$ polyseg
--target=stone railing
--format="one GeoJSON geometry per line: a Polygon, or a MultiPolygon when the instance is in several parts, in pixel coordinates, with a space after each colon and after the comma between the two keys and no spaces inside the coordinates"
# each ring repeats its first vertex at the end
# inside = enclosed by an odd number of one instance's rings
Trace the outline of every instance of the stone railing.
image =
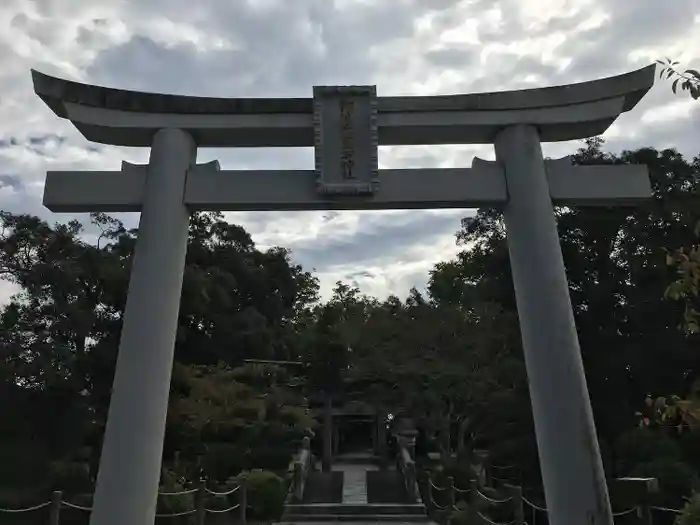
{"type": "MultiPolygon", "coordinates": [[[[522,487],[504,483],[497,489],[481,486],[477,480],[472,480],[468,488],[457,488],[453,477],[449,476],[437,485],[428,475],[424,501],[434,519],[440,523],[446,523],[454,512],[467,512],[469,522],[478,525],[518,525],[548,523],[548,510],[544,504],[534,503],[524,496],[522,487]]],[[[621,478],[611,481],[610,485],[613,505],[613,518],[618,521],[629,516],[637,523],[645,525],[653,525],[653,515],[665,513],[674,517],[682,512],[678,510],[650,505],[650,496],[658,491],[658,482],[652,478],[621,478]]]]}
{"type": "MultiPolygon", "coordinates": [[[[178,492],[159,492],[158,497],[177,497],[188,496],[192,497],[191,508],[177,512],[167,513],[157,513],[155,518],[177,518],[183,516],[193,516],[195,525],[206,525],[208,514],[229,515],[229,523],[237,523],[245,525],[246,521],[247,497],[246,485],[241,483],[225,491],[217,492],[206,488],[206,480],[201,479],[195,488],[178,492]]],[[[49,501],[26,508],[0,508],[0,523],[4,523],[3,514],[16,516],[36,513],[36,517],[30,522],[39,525],[61,525],[62,521],[61,516],[63,510],[70,509],[90,515],[93,507],[75,504],[65,499],[62,491],[54,491],[49,501]]]]}
{"type": "Polygon", "coordinates": [[[506,510],[510,515],[509,525],[525,525],[524,510],[524,501],[521,487],[508,485],[503,487],[500,492],[507,494],[506,498],[498,498],[486,495],[479,488],[479,482],[473,479],[468,489],[461,489],[455,486],[454,477],[446,477],[446,483],[441,487],[433,483],[432,479],[428,479],[427,493],[429,500],[426,504],[430,511],[435,514],[439,522],[447,522],[450,515],[454,512],[468,512],[470,523],[481,525],[500,525],[500,523],[491,519],[488,515],[488,511],[498,507],[500,511],[506,510]],[[443,503],[439,504],[436,500],[438,493],[443,503]],[[467,504],[462,507],[461,502],[467,504]]]}
{"type": "Polygon", "coordinates": [[[304,437],[302,441],[302,445],[298,456],[293,465],[293,477],[290,491],[291,499],[296,502],[302,501],[306,482],[309,473],[313,468],[313,456],[310,447],[310,437],[304,437]]]}

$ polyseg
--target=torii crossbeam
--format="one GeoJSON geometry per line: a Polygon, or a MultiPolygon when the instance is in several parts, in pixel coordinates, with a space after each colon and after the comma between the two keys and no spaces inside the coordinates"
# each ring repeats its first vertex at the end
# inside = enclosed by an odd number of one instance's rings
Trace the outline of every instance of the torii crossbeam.
{"type": "Polygon", "coordinates": [[[612,525],[612,514],[588,394],[552,205],[629,205],[652,196],[645,166],[573,166],[570,159],[544,160],[540,142],[587,138],[603,133],[621,113],[631,110],[654,84],[654,65],[630,73],[585,83],[508,92],[424,97],[377,97],[375,86],[315,86],[312,98],[254,99],[205,98],[133,92],[75,83],[32,72],[36,92],[59,117],[69,119],[88,140],[108,144],[152,148],[148,166],[124,164],[119,172],[48,172],[43,203],[56,212],[141,211],[141,218],[90,525],[151,525],[154,521],[171,371],[191,210],[290,210],[464,208],[499,205],[503,209],[550,525],[612,525]],[[460,144],[495,144],[496,162],[475,160],[471,168],[378,170],[377,145],[460,144]],[[221,171],[217,162],[196,165],[196,147],[297,147],[314,146],[316,170],[221,171]]]}

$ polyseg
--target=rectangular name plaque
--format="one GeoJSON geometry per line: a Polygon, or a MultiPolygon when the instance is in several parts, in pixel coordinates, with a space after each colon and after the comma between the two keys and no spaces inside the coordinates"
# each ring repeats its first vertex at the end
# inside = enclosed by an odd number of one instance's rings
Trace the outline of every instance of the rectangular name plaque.
{"type": "Polygon", "coordinates": [[[319,193],[329,196],[365,196],[374,194],[379,183],[378,172],[377,98],[375,86],[315,86],[314,91],[314,130],[316,185],[319,193]]]}

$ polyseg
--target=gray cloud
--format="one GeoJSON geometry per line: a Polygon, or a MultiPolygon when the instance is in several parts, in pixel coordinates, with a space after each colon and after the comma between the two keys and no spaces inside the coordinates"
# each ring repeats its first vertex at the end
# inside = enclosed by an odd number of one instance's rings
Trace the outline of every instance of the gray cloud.
{"type": "MultiPolygon", "coordinates": [[[[675,0],[671,9],[654,0],[611,2],[596,0],[396,0],[392,2],[369,2],[358,0],[213,0],[205,3],[180,0],[144,0],[137,2],[38,0],[20,10],[11,2],[0,7],[0,50],[4,58],[0,79],[0,182],[0,209],[36,213],[51,221],[73,218],[51,214],[41,206],[41,183],[46,169],[117,169],[121,159],[145,163],[147,151],[90,145],[67,123],[56,118],[31,91],[28,71],[31,66],[64,77],[120,88],[210,96],[310,96],[313,84],[377,84],[380,95],[474,92],[554,85],[618,74],[644,65],[660,55],[671,54],[688,64],[700,62],[700,6],[696,0],[675,0]]],[[[230,218],[245,226],[261,246],[284,245],[293,249],[296,261],[317,269],[327,291],[337,278],[346,278],[372,293],[404,295],[410,286],[422,287],[432,263],[455,253],[454,235],[465,212],[368,213],[336,212],[230,214],[230,218]]],[[[683,97],[672,98],[669,83],[660,83],[631,114],[624,115],[608,134],[608,148],[614,151],[650,145],[658,147],[674,146],[690,157],[698,152],[699,105],[664,113],[668,104],[680,104],[683,97]]],[[[311,149],[208,150],[200,151],[199,162],[219,158],[224,169],[313,168],[311,149]]],[[[392,167],[469,166],[474,154],[492,159],[492,147],[445,147],[433,148],[391,148],[380,151],[381,164],[392,167]]],[[[545,154],[558,158],[578,148],[579,142],[544,145],[545,154]]],[[[136,214],[122,216],[129,226],[136,225],[136,214]]]]}
{"type": "MultiPolygon", "coordinates": [[[[102,51],[86,73],[96,81],[137,89],[153,89],[168,82],[173,90],[204,95],[272,96],[309,95],[312,83],[349,84],[365,81],[373,76],[372,60],[363,52],[370,45],[380,45],[384,41],[411,35],[414,12],[407,10],[397,10],[389,4],[367,4],[341,12],[334,9],[332,1],[318,0],[293,3],[278,3],[273,11],[248,9],[239,2],[211,2],[197,16],[206,19],[207,30],[227,41],[233,49],[212,50],[202,55],[193,46],[184,44],[166,48],[146,36],[136,35],[126,43],[102,51]]],[[[176,20],[188,20],[191,4],[186,3],[176,15],[171,7],[165,11],[176,20]]],[[[154,15],[153,2],[140,7],[154,15]]]]}
{"type": "Polygon", "coordinates": [[[360,223],[356,231],[350,235],[332,236],[332,226],[328,229],[330,234],[327,239],[315,239],[290,245],[296,258],[303,262],[314,266],[320,271],[326,271],[335,266],[344,266],[350,264],[364,264],[371,261],[382,262],[412,258],[412,254],[408,253],[411,249],[424,246],[428,249],[436,237],[444,237],[446,232],[456,232],[460,225],[460,219],[466,215],[465,211],[453,211],[441,214],[425,211],[411,211],[391,215],[373,214],[360,223]]]}
{"type": "Polygon", "coordinates": [[[61,135],[54,134],[48,133],[50,134],[34,135],[30,135],[24,138],[20,138],[15,136],[0,138],[0,150],[16,147],[25,147],[39,154],[43,154],[43,148],[52,146],[55,147],[60,146],[66,142],[66,137],[61,135]]]}
{"type": "Polygon", "coordinates": [[[9,187],[15,190],[19,190],[23,188],[23,185],[20,177],[16,175],[4,174],[0,174],[0,187],[9,187]]]}

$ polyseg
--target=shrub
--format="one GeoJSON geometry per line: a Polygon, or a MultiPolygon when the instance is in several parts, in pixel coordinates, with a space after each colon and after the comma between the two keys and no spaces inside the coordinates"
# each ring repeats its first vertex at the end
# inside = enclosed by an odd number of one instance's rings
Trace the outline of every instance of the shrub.
{"type": "MultiPolygon", "coordinates": [[[[157,514],[176,514],[189,511],[195,509],[195,493],[172,496],[168,495],[159,495],[157,503],[157,514]]],[[[179,492],[183,492],[191,488],[187,485],[186,481],[171,470],[163,468],[161,476],[161,483],[159,488],[159,492],[175,493],[179,492]]],[[[160,522],[172,525],[177,524],[187,524],[191,522],[193,518],[190,514],[185,516],[172,518],[162,518],[160,522]]]]}
{"type": "Polygon", "coordinates": [[[447,523],[450,525],[470,525],[473,523],[472,514],[466,506],[462,505],[458,505],[456,510],[450,513],[447,519],[447,523]]]}
{"type": "MultiPolygon", "coordinates": [[[[15,489],[0,489],[0,508],[11,509],[21,509],[31,507],[47,500],[49,496],[45,492],[39,491],[33,491],[27,488],[15,489]]],[[[0,522],[4,525],[35,525],[38,523],[48,523],[48,508],[40,509],[41,510],[19,513],[0,513],[0,522]]]]}
{"type": "Polygon", "coordinates": [[[52,461],[49,466],[49,478],[51,481],[51,486],[56,490],[60,490],[69,494],[91,492],[93,488],[88,465],[86,462],[66,461],[52,461]]]}
{"type": "Polygon", "coordinates": [[[696,429],[684,432],[678,437],[679,444],[683,452],[684,461],[692,466],[696,471],[700,471],[700,432],[696,429]]]}
{"type": "Polygon", "coordinates": [[[677,518],[674,525],[700,525],[700,493],[695,493],[692,497],[686,504],[682,510],[682,514],[677,518]]]}
{"type": "MultiPolygon", "coordinates": [[[[481,498],[476,504],[475,508],[472,508],[472,504],[462,501],[455,504],[456,509],[449,514],[447,519],[448,525],[471,525],[475,523],[483,523],[482,519],[474,519],[474,513],[477,512],[486,517],[494,523],[508,523],[513,517],[512,503],[492,504],[481,498]]],[[[488,489],[481,489],[486,496],[492,499],[502,500],[507,498],[507,495],[490,488],[488,489]]]]}
{"type": "Polygon", "coordinates": [[[220,483],[224,482],[232,476],[236,475],[244,469],[245,463],[244,451],[239,446],[226,443],[211,443],[207,445],[207,451],[203,459],[202,465],[204,472],[208,478],[220,483]]]}
{"type": "MultiPolygon", "coordinates": [[[[90,512],[83,510],[64,506],[61,511],[60,516],[60,525],[89,525],[90,512]]],[[[93,504],[93,495],[90,493],[75,493],[77,494],[63,495],[63,501],[69,502],[73,505],[77,505],[85,509],[91,509],[93,504]]],[[[40,522],[43,523],[48,523],[48,521],[40,522]]],[[[38,525],[36,521],[34,524],[38,525]]]]}
{"type": "Polygon", "coordinates": [[[245,483],[247,494],[248,518],[254,520],[258,520],[277,521],[281,516],[284,509],[284,503],[287,491],[287,485],[283,479],[273,472],[262,470],[254,470],[240,473],[234,480],[238,483],[245,483]]]}
{"type": "MultiPolygon", "coordinates": [[[[205,507],[208,509],[219,510],[230,509],[239,504],[241,495],[240,488],[231,494],[225,494],[239,485],[235,477],[231,477],[226,483],[220,484],[215,484],[209,487],[210,490],[224,495],[216,495],[208,493],[205,497],[205,507]]],[[[231,518],[231,514],[227,513],[215,514],[227,520],[231,518]]],[[[238,514],[238,509],[229,512],[238,514]]]]}
{"type": "Polygon", "coordinates": [[[653,462],[657,460],[663,460],[680,461],[682,454],[681,449],[677,443],[666,435],[649,428],[637,428],[623,434],[617,441],[615,445],[618,472],[622,475],[628,475],[638,464],[653,462]]]}
{"type": "Polygon", "coordinates": [[[0,444],[0,486],[6,486],[14,488],[36,486],[41,485],[45,480],[50,461],[48,450],[36,442],[29,441],[25,442],[5,442],[0,444]]]}
{"type": "Polygon", "coordinates": [[[254,468],[271,471],[279,473],[286,472],[293,457],[293,449],[289,447],[287,448],[265,449],[255,449],[251,451],[247,458],[246,465],[250,469],[254,468]]]}
{"type": "Polygon", "coordinates": [[[446,467],[439,465],[429,470],[431,478],[436,486],[443,487],[447,485],[448,481],[448,477],[453,477],[454,481],[456,487],[463,490],[469,489],[472,480],[479,479],[468,461],[461,462],[454,462],[450,465],[446,467]]]}
{"type": "Polygon", "coordinates": [[[660,493],[656,502],[661,505],[676,508],[682,504],[682,498],[685,496],[690,496],[698,486],[697,476],[691,467],[686,464],[679,461],[661,459],[661,460],[652,461],[638,465],[630,474],[635,477],[650,477],[657,478],[659,483],[660,493]]]}

